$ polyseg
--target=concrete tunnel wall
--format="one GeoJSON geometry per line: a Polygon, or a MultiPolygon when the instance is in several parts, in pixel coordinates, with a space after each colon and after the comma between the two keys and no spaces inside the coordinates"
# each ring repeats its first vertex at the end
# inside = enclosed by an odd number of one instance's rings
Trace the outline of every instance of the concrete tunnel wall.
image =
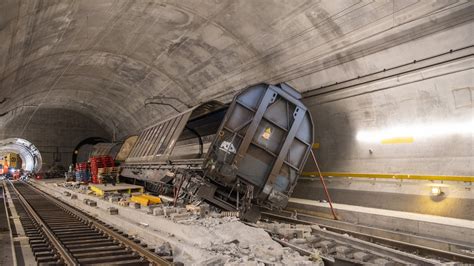
{"type": "Polygon", "coordinates": [[[474,28],[474,23],[469,23],[394,47],[379,53],[372,54],[339,67],[326,70],[317,77],[323,75],[333,79],[324,81],[332,83],[336,82],[340,83],[348,79],[373,73],[399,65],[409,64],[407,66],[387,71],[376,76],[358,79],[351,82],[329,86],[305,94],[305,102],[312,112],[316,127],[316,140],[321,144],[318,152],[324,172],[396,173],[435,175],[453,175],[470,176],[474,175],[474,114],[473,100],[474,78],[472,51],[473,38],[466,34],[474,28]],[[383,132],[398,127],[406,128],[396,135],[387,133],[381,138],[407,137],[412,139],[385,141],[383,145],[372,133],[383,132]],[[390,64],[381,63],[388,58],[394,58],[390,64]],[[367,137],[358,137],[358,133],[370,133],[367,137]],[[435,58],[420,61],[431,57],[435,58]]]}
{"type": "Polygon", "coordinates": [[[473,132],[474,128],[472,99],[474,70],[465,69],[455,73],[441,75],[427,80],[421,80],[408,84],[394,87],[384,90],[327,103],[311,105],[311,110],[315,117],[320,148],[318,152],[322,169],[327,172],[386,173],[402,173],[428,175],[449,175],[470,176],[474,175],[473,140],[473,132]],[[403,127],[400,133],[383,132],[398,127],[403,127]],[[379,139],[376,134],[383,134],[379,139]]]}
{"type": "MultiPolygon", "coordinates": [[[[473,23],[469,23],[403,44],[315,74],[309,79],[293,82],[301,84],[318,78],[326,84],[321,88],[305,93],[305,102],[312,112],[316,130],[316,141],[321,145],[316,151],[323,172],[337,172],[379,174],[402,174],[474,176],[474,108],[473,104],[474,82],[472,36],[465,33],[472,32],[473,23]],[[385,131],[400,127],[397,134],[370,134],[385,131]],[[391,66],[383,63],[386,58],[393,58],[391,66]],[[367,133],[364,138],[361,132],[367,133]]],[[[474,196],[472,184],[468,182],[397,180],[386,179],[333,177],[327,179],[329,190],[334,202],[353,205],[447,216],[474,220],[474,196]],[[441,197],[433,197],[430,193],[432,185],[440,186],[445,194],[441,197]]],[[[311,178],[302,178],[294,191],[293,197],[319,200],[326,199],[319,181],[311,178]]],[[[316,171],[311,159],[306,166],[306,171],[316,171]]]]}
{"type": "MultiPolygon", "coordinates": [[[[321,147],[316,152],[321,164],[322,171],[329,172],[405,174],[474,176],[474,170],[474,134],[474,110],[472,104],[473,80],[472,60],[468,68],[454,73],[445,73],[431,79],[421,80],[415,82],[368,94],[364,94],[323,104],[317,104],[310,107],[317,126],[316,134],[321,147]],[[435,126],[444,132],[424,132],[406,141],[382,144],[379,140],[370,141],[357,139],[357,134],[364,129],[382,129],[405,124],[409,130],[421,126],[435,126]]],[[[327,179],[330,193],[334,202],[362,206],[423,213],[474,220],[474,197],[471,183],[434,181],[416,181],[333,177],[327,179]],[[433,185],[442,187],[444,195],[438,198],[429,194],[433,185]]],[[[299,182],[294,192],[293,197],[319,200],[326,199],[320,182],[303,178],[299,182]]],[[[314,171],[314,166],[309,160],[306,170],[314,171]]]]}
{"type": "MultiPolygon", "coordinates": [[[[229,99],[239,90],[249,85],[265,82],[271,83],[292,82],[299,91],[312,90],[325,84],[327,76],[336,73],[330,70],[324,79],[315,78],[315,73],[321,73],[348,62],[420,38],[444,31],[472,20],[473,3],[464,1],[312,1],[304,0],[284,1],[266,0],[253,2],[228,0],[218,1],[175,1],[171,3],[156,1],[29,1],[5,0],[0,3],[0,39],[5,40],[0,46],[0,67],[2,74],[0,89],[0,102],[3,97],[10,98],[1,105],[1,111],[16,110],[19,114],[28,106],[39,105],[43,108],[57,107],[71,109],[91,117],[110,131],[117,131],[121,137],[132,134],[175,112],[164,105],[145,105],[145,100],[158,95],[178,98],[189,106],[215,98],[229,99]]],[[[387,64],[397,63],[397,57],[359,66],[359,73],[387,64]]],[[[187,107],[175,100],[176,108],[183,110],[187,107]]],[[[344,74],[332,78],[343,79],[344,74]]]]}

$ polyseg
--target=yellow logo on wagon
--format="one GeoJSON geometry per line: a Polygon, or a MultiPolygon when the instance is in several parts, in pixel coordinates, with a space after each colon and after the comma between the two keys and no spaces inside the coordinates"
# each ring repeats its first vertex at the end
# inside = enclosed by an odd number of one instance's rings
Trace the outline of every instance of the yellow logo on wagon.
{"type": "Polygon", "coordinates": [[[262,139],[263,138],[267,140],[271,137],[272,131],[270,127],[269,127],[267,128],[266,128],[262,135],[262,139]]]}

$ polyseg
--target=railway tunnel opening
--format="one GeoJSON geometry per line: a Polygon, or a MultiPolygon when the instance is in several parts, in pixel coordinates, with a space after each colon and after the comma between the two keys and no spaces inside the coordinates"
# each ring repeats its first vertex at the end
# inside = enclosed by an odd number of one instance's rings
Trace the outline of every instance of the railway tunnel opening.
{"type": "Polygon", "coordinates": [[[4,157],[8,156],[8,164],[16,169],[21,169],[28,172],[36,173],[40,171],[42,167],[42,157],[40,152],[36,146],[29,141],[21,138],[7,138],[9,139],[0,140],[0,157],[4,157]],[[16,157],[13,161],[15,161],[15,165],[13,167],[12,163],[12,156],[16,155],[16,157]]]}
{"type": "Polygon", "coordinates": [[[106,143],[111,141],[101,137],[90,137],[85,139],[84,139],[77,144],[73,151],[71,163],[74,165],[78,162],[80,162],[87,161],[93,150],[94,145],[98,144],[99,143],[106,143]]]}

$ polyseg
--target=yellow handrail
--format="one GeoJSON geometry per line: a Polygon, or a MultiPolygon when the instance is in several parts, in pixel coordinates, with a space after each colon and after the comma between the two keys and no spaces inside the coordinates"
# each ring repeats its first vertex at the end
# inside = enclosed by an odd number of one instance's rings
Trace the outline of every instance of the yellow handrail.
{"type": "MultiPolygon", "coordinates": [[[[474,182],[474,176],[459,176],[437,175],[430,175],[408,174],[387,174],[365,173],[341,172],[322,172],[323,177],[346,177],[369,178],[374,178],[397,179],[401,179],[424,180],[435,180],[448,181],[469,182],[474,182]]],[[[304,177],[317,177],[320,175],[316,172],[303,172],[302,175],[304,177]]]]}

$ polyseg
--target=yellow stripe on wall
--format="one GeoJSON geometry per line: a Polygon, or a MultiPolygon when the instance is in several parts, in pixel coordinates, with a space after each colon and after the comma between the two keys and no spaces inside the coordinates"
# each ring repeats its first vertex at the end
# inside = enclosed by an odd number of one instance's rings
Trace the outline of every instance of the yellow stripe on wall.
{"type": "Polygon", "coordinates": [[[408,143],[412,143],[414,142],[414,138],[412,137],[394,137],[396,138],[392,138],[382,139],[381,142],[383,144],[395,144],[408,143]]]}
{"type": "MultiPolygon", "coordinates": [[[[474,182],[474,176],[446,176],[424,175],[400,174],[384,174],[362,173],[338,172],[322,172],[323,177],[346,177],[369,178],[401,179],[424,180],[434,180],[447,181],[470,182],[474,182]]],[[[317,177],[319,176],[318,172],[303,172],[301,176],[308,177],[317,177]]]]}

